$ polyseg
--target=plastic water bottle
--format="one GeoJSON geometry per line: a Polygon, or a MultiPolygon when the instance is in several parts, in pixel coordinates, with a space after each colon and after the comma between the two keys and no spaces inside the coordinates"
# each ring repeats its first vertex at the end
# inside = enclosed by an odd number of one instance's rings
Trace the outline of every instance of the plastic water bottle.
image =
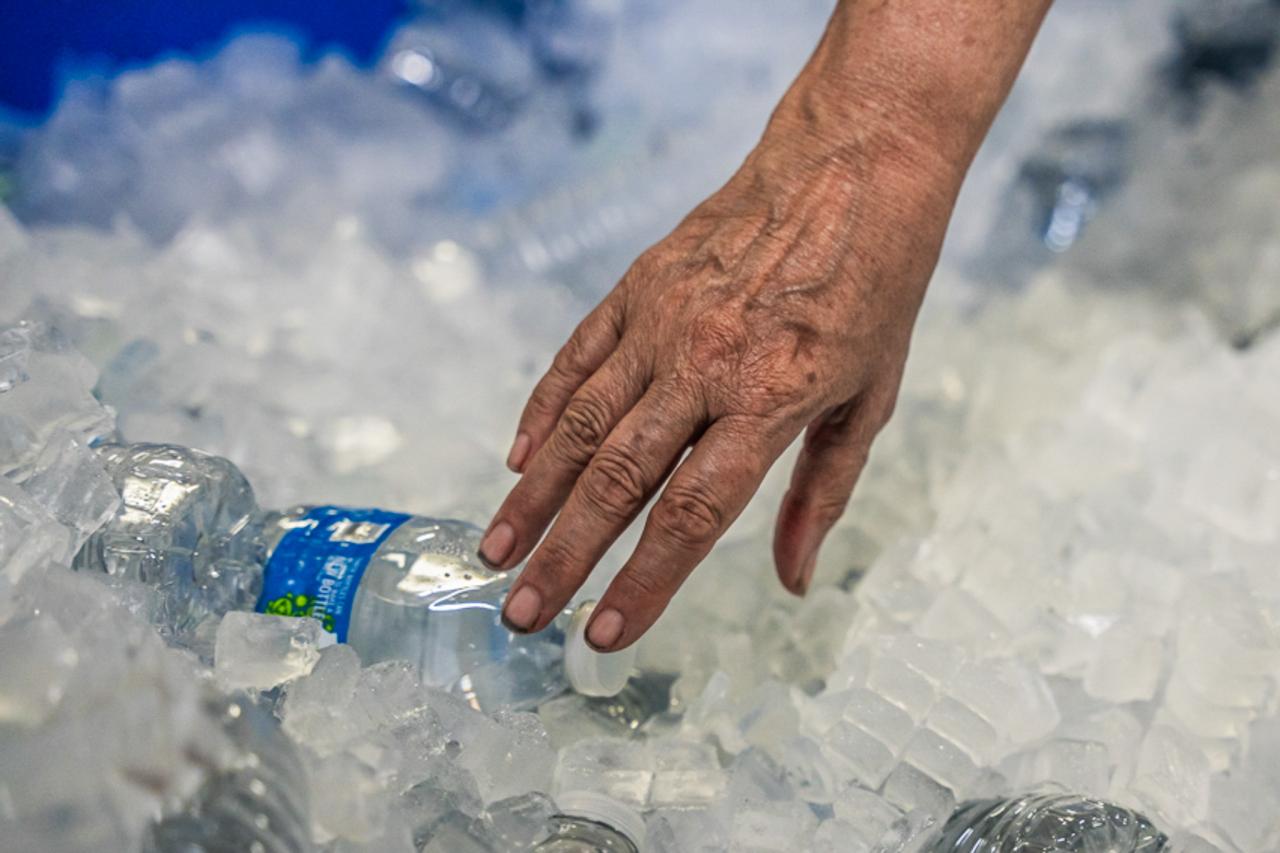
{"type": "Polygon", "coordinates": [[[177,643],[195,644],[199,628],[233,608],[317,619],[334,642],[349,642],[366,663],[397,659],[414,662],[424,683],[458,692],[480,709],[531,708],[569,688],[590,696],[613,696],[627,684],[635,652],[599,654],[586,645],[585,628],[594,602],[569,607],[545,630],[535,635],[514,635],[500,623],[501,606],[515,574],[491,571],[477,556],[482,530],[466,522],[432,519],[376,509],[305,505],[284,512],[260,513],[245,477],[228,460],[173,445],[137,444],[103,446],[100,453],[123,499],[115,518],[90,538],[77,557],[74,567],[146,583],[160,590],[152,620],[177,643]]]}
{"type": "Polygon", "coordinates": [[[423,17],[417,23],[397,29],[378,66],[383,78],[419,95],[458,125],[474,131],[491,132],[505,128],[515,120],[537,80],[537,68],[528,46],[505,20],[478,10],[456,8],[423,17]]]}
{"type": "Polygon", "coordinates": [[[205,712],[220,723],[232,753],[226,770],[210,777],[183,810],[152,825],[143,844],[143,853],[229,853],[240,850],[252,853],[305,853],[312,850],[305,771],[294,748],[272,715],[242,698],[211,697],[205,701],[205,712]]]}
{"type": "Polygon", "coordinates": [[[1166,849],[1169,840],[1144,817],[1127,809],[1098,800],[1070,794],[1040,792],[1009,799],[994,799],[971,801],[960,805],[945,826],[941,837],[932,849],[933,853],[999,853],[1004,850],[1022,853],[1159,853],[1166,849]]]}
{"type": "Polygon", "coordinates": [[[644,844],[645,828],[643,818],[631,808],[605,795],[588,791],[575,791],[561,794],[557,799],[558,814],[552,817],[551,834],[534,848],[535,853],[639,853],[644,844]]]}

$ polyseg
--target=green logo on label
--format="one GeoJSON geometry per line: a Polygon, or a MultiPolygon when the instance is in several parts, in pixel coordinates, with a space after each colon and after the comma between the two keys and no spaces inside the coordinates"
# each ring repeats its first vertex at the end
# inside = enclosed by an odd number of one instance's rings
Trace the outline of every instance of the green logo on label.
{"type": "Polygon", "coordinates": [[[300,617],[317,616],[320,620],[325,631],[335,633],[335,626],[333,616],[327,613],[318,616],[314,612],[314,603],[309,596],[302,594],[286,594],[275,599],[268,601],[263,612],[268,614],[292,617],[300,617]]]}

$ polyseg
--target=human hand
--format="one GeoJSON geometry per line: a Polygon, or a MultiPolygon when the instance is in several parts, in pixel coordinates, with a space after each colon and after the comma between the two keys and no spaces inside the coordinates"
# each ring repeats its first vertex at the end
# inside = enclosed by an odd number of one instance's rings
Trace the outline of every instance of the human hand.
{"type": "Polygon", "coordinates": [[[523,475],[490,525],[481,552],[493,564],[507,569],[534,551],[508,599],[505,616],[512,628],[539,631],[561,610],[600,558],[666,480],[635,551],[597,607],[587,638],[599,649],[619,649],[637,639],[656,619],[678,587],[745,506],[773,462],[807,425],[807,434],[779,515],[774,550],[779,577],[789,590],[802,594],[810,582],[820,542],[844,509],[874,437],[892,411],[917,309],[946,223],[914,162],[880,156],[875,165],[809,161],[789,140],[784,149],[761,147],[733,180],[639,259],[618,285],[579,326],[531,393],[508,464],[523,475]],[[550,523],[552,528],[535,552],[534,545],[550,523]]]}
{"type": "Polygon", "coordinates": [[[635,263],[612,292],[582,321],[531,393],[507,464],[522,475],[487,529],[480,555],[505,570],[528,558],[505,603],[504,619],[514,631],[539,631],[554,619],[613,542],[660,489],[635,550],[595,608],[586,639],[602,652],[624,648],[642,635],[744,507],[773,463],[802,430],[806,436],[775,526],[774,553],[778,574],[787,589],[802,595],[810,583],[820,543],[844,510],[874,438],[893,410],[912,329],[964,171],[1015,71],[1048,0],[1022,6],[992,5],[993,16],[964,13],[957,28],[920,29],[920,14],[953,15],[945,0],[919,0],[902,8],[843,2],[813,60],[777,110],[761,142],[734,177],[635,263]],[[957,48],[939,60],[965,70],[963,99],[945,98],[949,68],[928,69],[928,37],[957,48]],[[980,63],[958,50],[1003,55],[991,80],[972,70],[980,63]],[[875,73],[847,74],[848,56],[875,61],[875,73]],[[902,57],[917,52],[922,62],[904,65],[902,57]],[[865,50],[847,43],[867,33],[865,50]],[[1010,48],[1011,30],[1022,38],[1010,48]]]}

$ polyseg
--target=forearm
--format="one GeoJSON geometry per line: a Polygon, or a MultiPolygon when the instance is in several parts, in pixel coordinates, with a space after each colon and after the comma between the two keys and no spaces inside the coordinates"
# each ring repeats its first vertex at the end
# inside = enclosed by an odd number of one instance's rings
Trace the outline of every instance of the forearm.
{"type": "Polygon", "coordinates": [[[848,153],[922,159],[960,181],[1018,73],[1051,0],[840,0],[822,41],[777,110],[771,126],[806,135],[817,156],[838,158],[848,153]]]}
{"type": "MultiPolygon", "coordinates": [[[[860,289],[862,300],[896,316],[913,316],[924,296],[963,177],[1019,69],[1051,0],[841,0],[819,46],[775,111],[760,142],[728,185],[692,214],[691,219],[713,223],[728,218],[741,223],[733,241],[699,246],[726,269],[750,257],[767,266],[772,255],[800,259],[820,256],[846,286],[860,289]]],[[[760,281],[762,288],[790,293],[814,276],[805,263],[789,264],[760,281]]]]}
{"type": "Polygon", "coordinates": [[[843,511],[877,432],[892,413],[915,314],[934,265],[961,179],[1020,66],[1050,0],[841,0],[820,46],[774,114],[762,139],[732,179],[640,258],[561,350],[526,407],[511,458],[522,477],[493,520],[481,546],[487,560],[506,570],[528,557],[503,613],[514,630],[537,632],[553,620],[617,536],[658,492],[637,547],[596,607],[586,635],[600,651],[623,649],[648,629],[682,581],[739,514],[770,466],[803,429],[807,433],[774,535],[778,574],[789,589],[802,594],[812,578],[821,541],[843,511]]]}

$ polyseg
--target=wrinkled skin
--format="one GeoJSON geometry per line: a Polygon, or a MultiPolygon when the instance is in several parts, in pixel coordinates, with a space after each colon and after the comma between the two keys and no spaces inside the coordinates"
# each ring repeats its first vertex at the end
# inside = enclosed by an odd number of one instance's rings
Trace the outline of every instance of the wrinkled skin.
{"type": "Polygon", "coordinates": [[[960,120],[950,111],[899,110],[892,82],[859,88],[816,68],[839,38],[838,20],[858,3],[843,3],[814,59],[780,106],[760,143],[734,177],[638,260],[608,296],[579,325],[534,390],[522,415],[508,464],[522,475],[487,530],[480,554],[504,570],[529,559],[507,600],[504,617],[514,631],[540,631],[561,610],[611,544],[657,493],[636,549],[599,602],[587,638],[602,651],[626,647],[652,626],[678,587],[740,513],[777,457],[803,432],[804,442],[776,522],[774,557],[782,584],[799,595],[809,587],[821,541],[843,512],[874,439],[893,411],[912,330],[967,163],[977,143],[968,132],[958,150],[941,142],[960,120]]]}

